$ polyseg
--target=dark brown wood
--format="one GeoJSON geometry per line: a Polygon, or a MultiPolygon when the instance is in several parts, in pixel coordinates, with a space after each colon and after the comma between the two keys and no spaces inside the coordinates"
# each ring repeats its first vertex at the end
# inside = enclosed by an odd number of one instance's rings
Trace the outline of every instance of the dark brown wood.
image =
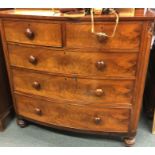
{"type": "Polygon", "coordinates": [[[125,146],[130,147],[135,144],[135,137],[130,137],[128,138],[124,138],[124,142],[125,146]]]}
{"type": "Polygon", "coordinates": [[[96,96],[100,96],[99,97],[103,95],[104,93],[102,89],[96,89],[95,92],[96,96]]]}
{"type": "Polygon", "coordinates": [[[17,121],[17,125],[18,125],[22,128],[24,128],[28,125],[26,121],[24,119],[18,118],[17,119],[16,123],[17,121]]]}
{"type": "Polygon", "coordinates": [[[106,43],[108,41],[108,37],[103,35],[96,35],[96,40],[100,43],[106,43]]]}
{"type": "Polygon", "coordinates": [[[147,75],[145,90],[144,95],[144,104],[143,109],[147,117],[152,119],[154,115],[155,105],[155,74],[154,70],[155,66],[155,41],[154,43],[151,51],[149,64],[147,75]]]}
{"type": "Polygon", "coordinates": [[[35,36],[34,32],[29,28],[27,28],[25,33],[26,37],[30,39],[31,40],[33,40],[35,36]]]}
{"type": "Polygon", "coordinates": [[[32,87],[36,89],[36,90],[40,90],[41,88],[41,86],[39,82],[35,81],[32,83],[32,87]]]}
{"type": "MultiPolygon", "coordinates": [[[[11,94],[9,85],[8,76],[6,70],[6,68],[4,58],[2,46],[1,40],[1,36],[0,37],[0,131],[4,130],[9,121],[12,117],[13,116],[12,103],[11,94]]],[[[0,34],[1,35],[1,31],[0,34]]]]}
{"type": "Polygon", "coordinates": [[[152,130],[152,134],[155,134],[155,110],[154,110],[153,123],[152,130]]]}
{"type": "Polygon", "coordinates": [[[96,66],[98,70],[103,70],[105,67],[105,62],[102,60],[96,62],[96,66]]]}
{"type": "Polygon", "coordinates": [[[96,124],[100,124],[102,120],[100,117],[95,117],[94,120],[96,124]]]}
{"type": "Polygon", "coordinates": [[[39,115],[43,114],[42,113],[41,109],[37,108],[34,109],[36,114],[39,115]]]}
{"type": "MultiPolygon", "coordinates": [[[[14,104],[17,114],[23,118],[51,126],[59,127],[70,130],[71,129],[81,132],[98,133],[112,133],[119,134],[124,133],[125,137],[125,142],[129,144],[133,144],[133,138],[136,132],[140,113],[146,73],[149,55],[149,51],[152,34],[152,24],[155,17],[149,13],[145,15],[139,14],[132,17],[121,17],[116,33],[115,38],[109,38],[101,42],[91,33],[90,16],[76,19],[72,19],[63,17],[55,17],[49,16],[47,11],[44,11],[40,14],[37,10],[33,11],[19,10],[13,11],[5,11],[0,14],[2,29],[2,34],[5,58],[11,85],[12,95],[14,99],[14,104]],[[34,34],[34,39],[30,39],[25,36],[25,31],[28,27],[34,34]],[[46,16],[41,15],[43,12],[47,14],[46,16]],[[14,30],[14,25],[19,28],[14,30]]],[[[97,31],[101,31],[110,34],[114,26],[114,16],[103,15],[95,18],[95,26],[97,31]]]]}
{"type": "Polygon", "coordinates": [[[36,65],[38,61],[37,62],[37,58],[31,55],[30,54],[29,61],[30,63],[34,65],[36,65]]]}

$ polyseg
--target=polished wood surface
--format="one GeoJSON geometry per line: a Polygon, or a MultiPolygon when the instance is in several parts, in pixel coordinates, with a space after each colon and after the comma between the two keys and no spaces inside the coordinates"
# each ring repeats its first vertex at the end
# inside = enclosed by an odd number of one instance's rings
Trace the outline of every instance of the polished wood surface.
{"type": "MultiPolygon", "coordinates": [[[[67,18],[60,16],[58,17],[50,15],[45,11],[42,12],[20,11],[15,10],[10,12],[6,11],[0,14],[2,29],[2,34],[5,58],[11,85],[12,95],[14,99],[14,105],[17,114],[20,118],[17,122],[22,128],[26,124],[24,120],[31,120],[35,122],[39,122],[45,125],[59,127],[66,129],[71,129],[83,132],[93,133],[98,131],[102,133],[113,133],[117,134],[125,133],[124,142],[127,144],[133,144],[135,141],[134,137],[137,130],[139,119],[146,74],[149,56],[149,52],[152,35],[154,17],[148,14],[144,15],[136,15],[133,17],[120,17],[120,22],[114,38],[110,38],[102,42],[91,33],[90,16],[78,18],[67,18]],[[16,26],[20,29],[13,29],[12,25],[16,26]],[[26,27],[29,23],[32,27],[26,27]],[[13,37],[8,36],[11,32],[13,37]]],[[[110,34],[114,26],[114,17],[106,15],[95,17],[95,26],[97,30],[110,34]]]]}
{"type": "MultiPolygon", "coordinates": [[[[108,38],[105,40],[101,41],[93,34],[89,32],[91,32],[91,28],[90,23],[67,23],[66,26],[66,35],[67,37],[66,46],[71,48],[75,47],[79,48],[83,48],[90,47],[88,48],[111,49],[115,49],[119,50],[123,49],[130,50],[138,50],[140,45],[140,37],[141,39],[142,24],[144,23],[140,22],[135,23],[133,22],[127,22],[123,23],[120,22],[115,35],[114,38],[108,38]]],[[[104,32],[109,35],[112,33],[114,26],[115,23],[97,23],[95,26],[96,32],[104,32]]]]}
{"type": "Polygon", "coordinates": [[[8,46],[9,52],[10,62],[12,66],[27,68],[40,71],[46,71],[52,73],[74,74],[78,74],[78,75],[95,77],[100,78],[107,76],[108,77],[117,77],[134,78],[136,73],[136,69],[138,56],[138,53],[134,52],[131,53],[127,51],[128,52],[107,52],[109,51],[101,52],[97,52],[90,49],[88,50],[90,51],[80,50],[80,51],[56,49],[45,48],[25,46],[19,45],[9,44],[8,46]]]}
{"type": "Polygon", "coordinates": [[[5,21],[4,23],[6,38],[7,41],[30,44],[39,45],[52,46],[56,47],[60,47],[62,46],[61,29],[61,24],[55,23],[44,23],[38,22],[40,23],[35,22],[25,21],[5,21]]]}
{"type": "Polygon", "coordinates": [[[72,104],[53,102],[47,102],[49,101],[34,98],[30,98],[23,96],[19,95],[15,95],[18,114],[22,115],[29,118],[43,122],[47,122],[47,123],[59,126],[65,126],[69,128],[75,128],[83,130],[99,131],[124,132],[128,132],[128,128],[129,122],[128,120],[130,116],[130,109],[128,108],[98,108],[96,107],[95,109],[90,106],[72,105],[72,104]]]}
{"type": "MultiPolygon", "coordinates": [[[[3,18],[20,19],[35,19],[41,20],[45,19],[48,20],[67,21],[71,20],[78,21],[89,21],[90,23],[90,15],[85,16],[80,18],[67,18],[61,15],[53,13],[52,11],[54,11],[51,9],[12,9],[14,10],[10,10],[2,11],[0,15],[3,18]]],[[[144,15],[144,10],[140,8],[138,12],[138,8],[137,8],[134,16],[122,16],[120,17],[120,21],[153,21],[155,16],[155,13],[153,13],[150,11],[148,10],[144,15]]],[[[113,15],[100,15],[96,16],[96,21],[115,21],[115,16],[113,15]]]]}
{"type": "Polygon", "coordinates": [[[106,80],[82,79],[75,76],[68,77],[54,76],[50,76],[45,74],[41,74],[32,72],[14,69],[12,70],[13,76],[14,90],[17,91],[48,97],[50,98],[72,100],[76,101],[91,102],[111,103],[122,103],[126,104],[127,103],[131,103],[133,92],[134,81],[132,80],[106,80]],[[99,92],[100,90],[104,92],[100,93],[99,92]]]}

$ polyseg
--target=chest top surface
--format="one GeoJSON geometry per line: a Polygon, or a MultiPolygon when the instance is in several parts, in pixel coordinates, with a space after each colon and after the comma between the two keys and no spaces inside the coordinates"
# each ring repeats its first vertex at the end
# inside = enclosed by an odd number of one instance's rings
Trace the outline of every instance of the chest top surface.
{"type": "MultiPolygon", "coordinates": [[[[62,21],[67,20],[86,21],[90,21],[90,15],[87,15],[83,17],[76,18],[72,18],[64,17],[63,15],[56,13],[55,14],[52,12],[52,8],[50,9],[17,9],[5,10],[0,12],[0,18],[22,18],[27,19],[25,18],[34,19],[43,19],[44,16],[44,19],[49,19],[49,20],[53,19],[54,20],[58,20],[62,21]]],[[[124,21],[136,20],[134,21],[141,20],[151,20],[153,21],[155,17],[155,13],[152,12],[148,10],[144,15],[144,12],[139,9],[137,9],[134,16],[122,16],[121,15],[120,20],[126,20],[124,21]]],[[[113,15],[96,15],[95,18],[96,22],[97,20],[104,21],[110,21],[115,19],[115,16],[113,15]]]]}

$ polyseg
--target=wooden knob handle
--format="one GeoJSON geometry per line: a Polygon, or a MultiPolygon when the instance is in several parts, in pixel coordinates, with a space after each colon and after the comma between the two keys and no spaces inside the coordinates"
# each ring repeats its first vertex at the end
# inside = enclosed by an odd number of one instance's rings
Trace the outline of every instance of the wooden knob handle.
{"type": "Polygon", "coordinates": [[[41,115],[42,113],[41,109],[37,108],[34,109],[34,110],[37,115],[41,115]]]}
{"type": "Polygon", "coordinates": [[[34,65],[36,65],[38,61],[37,62],[37,58],[31,55],[29,58],[29,62],[34,65]]]}
{"type": "Polygon", "coordinates": [[[26,37],[31,40],[34,39],[34,35],[35,36],[33,31],[29,28],[27,28],[25,32],[26,37]]]}
{"type": "Polygon", "coordinates": [[[36,81],[34,81],[32,85],[32,87],[36,89],[36,90],[40,90],[41,86],[40,83],[39,83],[36,81]]]}
{"type": "Polygon", "coordinates": [[[103,70],[105,67],[105,63],[102,59],[101,61],[97,61],[96,64],[96,68],[99,70],[103,70]]]}
{"type": "Polygon", "coordinates": [[[95,117],[94,120],[95,124],[100,124],[101,122],[101,118],[99,117],[95,117]]]}
{"type": "Polygon", "coordinates": [[[108,37],[106,35],[102,35],[98,34],[99,35],[96,35],[98,42],[102,43],[106,41],[107,41],[108,37]]]}
{"type": "Polygon", "coordinates": [[[100,95],[101,97],[104,93],[102,89],[96,89],[95,92],[96,96],[100,97],[100,95]]]}

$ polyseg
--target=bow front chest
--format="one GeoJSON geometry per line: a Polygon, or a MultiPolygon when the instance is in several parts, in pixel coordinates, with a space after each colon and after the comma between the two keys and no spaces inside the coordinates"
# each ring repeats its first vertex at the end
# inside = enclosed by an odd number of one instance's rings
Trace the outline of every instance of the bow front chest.
{"type": "MultiPolygon", "coordinates": [[[[114,37],[105,40],[101,40],[91,33],[90,17],[83,17],[74,19],[65,17],[55,17],[43,14],[34,14],[29,11],[20,11],[12,10],[10,11],[2,11],[1,15],[1,26],[4,51],[14,102],[14,106],[18,119],[18,123],[21,127],[25,126],[27,121],[31,121],[53,127],[72,131],[97,134],[104,134],[119,135],[124,138],[125,143],[129,145],[134,143],[141,107],[145,78],[148,62],[150,45],[152,34],[152,29],[153,17],[146,16],[130,17],[121,17],[114,37]]],[[[109,34],[113,31],[115,18],[111,17],[95,17],[95,27],[97,31],[105,32],[109,34]]]]}

